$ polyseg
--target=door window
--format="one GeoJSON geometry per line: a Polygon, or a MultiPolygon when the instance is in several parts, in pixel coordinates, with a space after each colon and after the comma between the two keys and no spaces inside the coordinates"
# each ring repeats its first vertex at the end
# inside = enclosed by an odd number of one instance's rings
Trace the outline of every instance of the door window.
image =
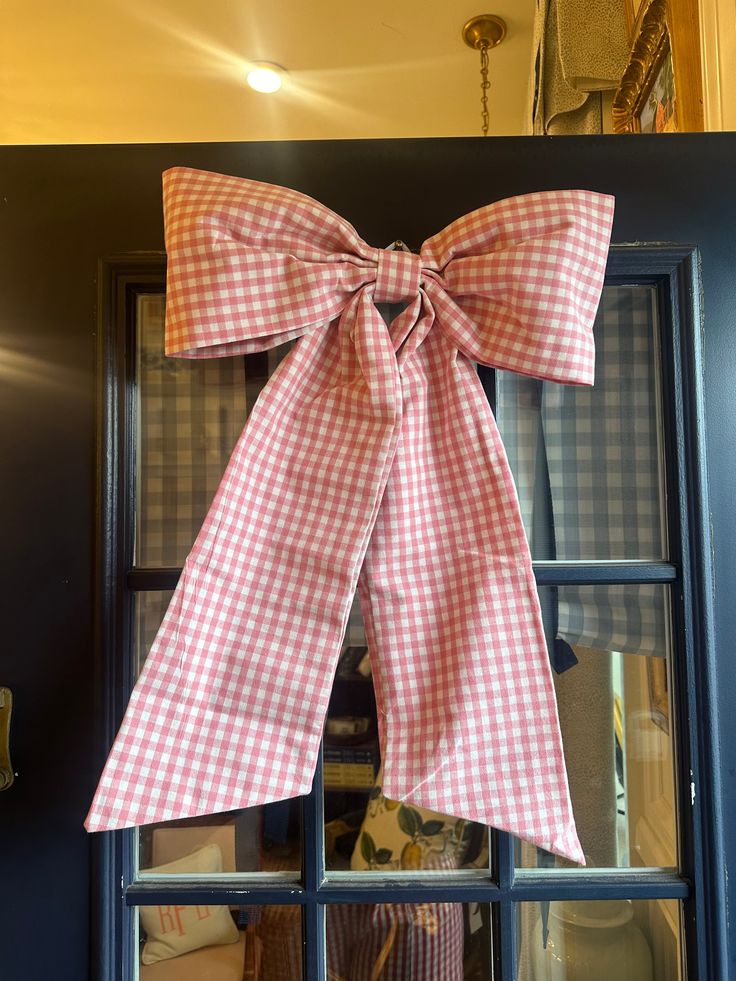
{"type": "MultiPolygon", "coordinates": [[[[604,978],[680,981],[693,954],[697,880],[683,775],[693,766],[693,707],[686,699],[693,662],[686,538],[688,505],[681,477],[688,466],[676,338],[694,326],[671,301],[664,274],[650,272],[651,253],[614,249],[596,327],[597,382],[590,391],[479,369],[507,447],[530,543],[553,667],[574,810],[588,866],[582,869],[502,833],[383,796],[370,660],[357,604],[353,608],[338,664],[313,791],[306,798],[124,832],[120,861],[127,920],[125,977],[151,981],[165,978],[394,979],[480,981],[604,978]]],[[[117,561],[116,595],[125,612],[116,652],[129,688],[145,659],[187,554],[245,420],[267,378],[289,348],[242,358],[190,361],[163,357],[163,269],[160,284],[133,288],[128,358],[114,365],[113,380],[126,404],[119,438],[129,511],[117,561]]]]}

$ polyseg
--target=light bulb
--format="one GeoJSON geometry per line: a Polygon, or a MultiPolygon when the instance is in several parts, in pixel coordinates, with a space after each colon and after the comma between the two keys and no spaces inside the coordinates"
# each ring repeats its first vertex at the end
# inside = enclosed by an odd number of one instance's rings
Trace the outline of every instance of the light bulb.
{"type": "Polygon", "coordinates": [[[273,93],[279,90],[282,85],[282,77],[285,71],[278,66],[265,63],[261,63],[254,66],[247,74],[246,81],[251,88],[260,93],[273,93]]]}

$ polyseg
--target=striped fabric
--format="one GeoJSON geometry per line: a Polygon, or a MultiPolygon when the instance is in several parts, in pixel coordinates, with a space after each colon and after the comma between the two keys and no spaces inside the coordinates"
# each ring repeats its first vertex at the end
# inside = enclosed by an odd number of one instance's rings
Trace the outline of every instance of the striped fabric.
{"type": "Polygon", "coordinates": [[[510,831],[550,851],[583,861],[573,819],[539,604],[511,473],[473,361],[560,382],[590,384],[594,361],[592,330],[605,268],[613,207],[611,197],[587,191],[541,192],[497,202],[457,220],[422,246],[420,256],[368,247],[348,223],[316,201],[289,189],[177,167],[164,176],[168,255],[166,330],[168,353],[188,358],[251,354],[301,338],[273,375],[249,416],[133,694],[87,820],[90,831],[176,819],[298,796],[310,788],[337,658],[357,581],[374,674],[386,796],[510,831]],[[374,305],[377,292],[382,302],[407,304],[388,327],[374,305]]]}

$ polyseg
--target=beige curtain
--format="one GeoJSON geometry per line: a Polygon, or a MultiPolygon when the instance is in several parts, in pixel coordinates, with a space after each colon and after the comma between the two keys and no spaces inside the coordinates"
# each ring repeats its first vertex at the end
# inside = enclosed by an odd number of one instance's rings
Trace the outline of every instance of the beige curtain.
{"type": "Polygon", "coordinates": [[[624,0],[537,0],[534,33],[533,83],[530,88],[529,117],[533,134],[568,135],[602,133],[601,92],[618,88],[627,60],[629,51],[624,0]]]}

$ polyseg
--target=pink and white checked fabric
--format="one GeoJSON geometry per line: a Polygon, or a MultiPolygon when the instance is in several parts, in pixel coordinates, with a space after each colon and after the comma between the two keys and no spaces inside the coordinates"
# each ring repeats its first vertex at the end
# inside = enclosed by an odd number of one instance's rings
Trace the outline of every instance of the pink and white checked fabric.
{"type": "Polygon", "coordinates": [[[115,740],[86,823],[88,830],[110,829],[252,806],[309,792],[331,685],[356,582],[373,661],[386,796],[504,829],[557,854],[584,861],[574,826],[551,677],[531,562],[505,454],[473,361],[565,383],[592,383],[592,325],[602,286],[613,211],[612,197],[580,190],[532,193],[491,204],[461,218],[424,243],[420,255],[368,247],[349,223],[301,192],[181,167],[163,175],[168,266],[166,321],[167,354],[192,358],[256,352],[297,336],[302,338],[275,372],[251,414],[191,553],[115,740]],[[388,327],[375,307],[378,300],[408,304],[388,327]]]}

